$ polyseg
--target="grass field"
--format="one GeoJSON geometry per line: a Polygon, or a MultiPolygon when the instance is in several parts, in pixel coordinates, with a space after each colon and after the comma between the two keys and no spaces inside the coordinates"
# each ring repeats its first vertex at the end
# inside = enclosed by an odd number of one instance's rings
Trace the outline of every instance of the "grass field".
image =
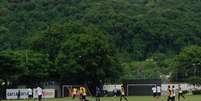
{"type": "MultiPolygon", "coordinates": [[[[127,97],[129,101],[154,101],[156,100],[152,98],[154,97],[148,96],[134,96],[130,97],[127,97]]],[[[44,99],[41,101],[79,101],[79,99],[77,98],[73,100],[73,99],[69,97],[70,98],[64,98],[50,99],[44,99]]],[[[181,101],[201,101],[201,95],[199,96],[186,96],[186,99],[181,99],[181,101]]],[[[100,101],[119,101],[119,97],[113,98],[115,97],[105,97],[100,99],[102,100],[100,101]]],[[[96,101],[95,98],[91,97],[86,99],[89,99],[89,101],[96,101]]],[[[168,100],[164,97],[160,97],[162,98],[158,101],[166,101],[168,100]]],[[[28,101],[26,100],[2,100],[5,101],[28,101]]],[[[28,100],[30,101],[34,101],[34,100],[28,100]]],[[[36,99],[35,101],[38,101],[36,99]]]]}

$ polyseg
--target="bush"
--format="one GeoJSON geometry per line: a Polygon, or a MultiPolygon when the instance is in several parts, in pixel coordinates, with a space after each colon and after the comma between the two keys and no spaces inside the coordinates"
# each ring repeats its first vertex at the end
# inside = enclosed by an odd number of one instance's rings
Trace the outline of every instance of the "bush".
{"type": "Polygon", "coordinates": [[[201,90],[195,90],[191,92],[194,94],[192,95],[201,95],[201,90]]]}

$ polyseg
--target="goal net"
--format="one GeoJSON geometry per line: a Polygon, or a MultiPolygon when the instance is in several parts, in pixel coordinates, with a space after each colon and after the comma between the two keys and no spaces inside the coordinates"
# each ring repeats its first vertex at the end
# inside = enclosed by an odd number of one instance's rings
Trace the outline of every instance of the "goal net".
{"type": "Polygon", "coordinates": [[[152,87],[157,85],[155,84],[127,84],[127,95],[130,96],[140,96],[144,95],[143,96],[145,95],[150,96],[148,95],[152,95],[152,87]]]}

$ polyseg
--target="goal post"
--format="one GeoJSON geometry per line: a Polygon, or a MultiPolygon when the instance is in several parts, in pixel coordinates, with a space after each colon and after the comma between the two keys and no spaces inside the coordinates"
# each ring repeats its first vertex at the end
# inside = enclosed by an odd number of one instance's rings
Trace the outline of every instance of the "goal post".
{"type": "Polygon", "coordinates": [[[154,87],[161,86],[161,80],[159,79],[137,79],[135,80],[127,80],[125,81],[126,87],[125,85],[127,95],[130,96],[152,96],[153,94],[152,89],[153,85],[154,87]]]}
{"type": "Polygon", "coordinates": [[[134,95],[138,96],[143,95],[152,95],[152,87],[157,85],[155,84],[127,84],[127,95],[130,96],[134,95]]]}

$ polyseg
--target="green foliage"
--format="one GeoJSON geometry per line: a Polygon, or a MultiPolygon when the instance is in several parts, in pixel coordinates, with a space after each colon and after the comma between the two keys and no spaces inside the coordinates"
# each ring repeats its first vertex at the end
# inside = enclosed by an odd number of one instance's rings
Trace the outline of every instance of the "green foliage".
{"type": "MultiPolygon", "coordinates": [[[[19,51],[1,51],[0,54],[0,66],[1,64],[0,73],[1,71],[0,78],[3,79],[5,81],[13,82],[13,81],[20,81],[24,83],[25,84],[27,84],[31,82],[34,82],[47,80],[47,76],[48,78],[50,71],[53,69],[49,66],[50,64],[47,55],[45,55],[35,52],[27,50],[21,50],[19,51]]],[[[16,83],[18,82],[15,82],[16,83]]]]}
{"type": "Polygon", "coordinates": [[[1,66],[0,70],[1,74],[0,73],[0,78],[4,80],[10,80],[10,81],[18,79],[24,72],[26,72],[24,67],[22,63],[21,65],[22,57],[23,54],[19,52],[13,51],[1,51],[0,54],[0,68],[1,66]]]}
{"type": "Polygon", "coordinates": [[[112,79],[118,78],[119,74],[121,71],[120,65],[119,65],[118,61],[115,56],[115,52],[110,48],[106,37],[105,37],[100,34],[100,36],[94,35],[82,34],[78,34],[80,35],[74,35],[65,40],[65,41],[62,46],[61,50],[57,58],[57,67],[59,72],[61,76],[61,79],[66,80],[66,78],[70,81],[78,82],[89,81],[106,80],[104,79],[114,78],[112,79]]]}
{"type": "Polygon", "coordinates": [[[157,65],[156,62],[151,59],[147,59],[147,61],[143,62],[134,62],[123,64],[124,68],[125,66],[125,72],[124,70],[125,76],[121,79],[132,79],[130,80],[135,79],[159,79],[160,77],[160,69],[157,65]]]}
{"type": "MultiPolygon", "coordinates": [[[[153,75],[154,71],[150,69],[152,67],[159,72],[157,75],[170,73],[177,74],[178,78],[187,78],[194,74],[201,75],[198,71],[194,73],[193,67],[199,70],[200,64],[200,57],[199,47],[201,43],[201,21],[200,17],[201,13],[201,2],[198,0],[0,0],[0,51],[12,50],[12,52],[17,53],[8,57],[13,59],[17,55],[19,55],[20,59],[14,59],[14,66],[18,67],[18,63],[25,66],[25,62],[18,62],[24,60],[20,57],[24,58],[26,51],[20,53],[19,50],[28,50],[28,57],[33,59],[33,61],[28,61],[26,65],[30,68],[34,68],[34,66],[37,66],[43,70],[36,69],[37,73],[43,71],[44,73],[39,73],[37,77],[34,73],[35,69],[30,69],[29,73],[27,72],[26,76],[31,76],[31,78],[40,78],[47,79],[47,77],[64,79],[68,72],[75,78],[80,79],[74,75],[76,75],[82,71],[86,72],[82,77],[97,76],[97,79],[106,79],[114,76],[107,73],[113,71],[117,77],[124,75],[118,73],[125,68],[125,78],[138,77],[136,73],[140,66],[144,68],[145,76],[147,78],[158,77],[153,75]],[[77,57],[82,56],[84,64],[79,63],[77,57]],[[194,46],[187,49],[182,50],[183,48],[192,45],[199,45],[195,48],[194,46]],[[152,63],[145,61],[147,59],[153,59],[152,63]],[[175,62],[174,57],[180,52],[175,62]],[[179,71],[177,70],[173,71],[175,66],[179,71]],[[118,64],[123,64],[123,68],[118,64]],[[100,63],[100,61],[104,61],[104,63],[100,63]],[[91,72],[95,72],[92,76],[91,72]],[[46,61],[46,65],[39,65],[44,64],[46,61]]],[[[78,82],[82,80],[74,80],[78,82]]],[[[12,60],[5,60],[8,62],[12,60]]]]}
{"type": "Polygon", "coordinates": [[[58,53],[60,46],[61,48],[61,43],[64,39],[65,36],[63,30],[62,26],[56,25],[51,25],[49,29],[47,30],[49,31],[47,31],[42,34],[41,33],[36,35],[36,37],[35,35],[33,39],[32,37],[31,45],[34,50],[39,51],[45,53],[47,53],[49,55],[49,59],[52,60],[54,60],[56,56],[58,53]]]}
{"type": "Polygon", "coordinates": [[[175,67],[176,67],[176,71],[175,71],[177,75],[176,74],[177,78],[183,79],[186,80],[190,81],[187,79],[195,79],[191,81],[194,83],[192,84],[201,84],[197,82],[198,78],[200,78],[201,76],[201,67],[200,69],[201,65],[201,47],[199,46],[190,46],[185,48],[184,48],[176,58],[176,62],[175,67]],[[195,77],[197,78],[194,78],[195,77]]]}
{"type": "Polygon", "coordinates": [[[51,73],[52,69],[56,69],[53,67],[54,68],[50,68],[50,66],[51,62],[49,61],[48,56],[47,54],[43,54],[29,50],[25,50],[23,55],[24,55],[24,60],[26,60],[22,62],[22,63],[26,69],[27,70],[21,78],[20,80],[26,81],[28,83],[32,82],[43,81],[48,80],[48,77],[52,74],[48,74],[51,73]]]}
{"type": "Polygon", "coordinates": [[[187,79],[187,80],[190,84],[197,85],[201,85],[201,77],[198,77],[192,76],[187,79]]]}
{"type": "MultiPolygon", "coordinates": [[[[3,49],[10,48],[12,49],[29,47],[29,44],[27,44],[32,37],[44,32],[49,33],[47,30],[52,29],[52,25],[64,25],[67,20],[73,23],[77,23],[81,25],[81,27],[89,25],[96,26],[102,31],[106,33],[112,46],[121,53],[130,54],[123,57],[133,60],[143,60],[147,58],[152,54],[156,52],[166,53],[171,51],[175,53],[179,52],[182,48],[188,45],[201,43],[200,38],[201,38],[200,33],[200,24],[201,20],[199,19],[200,11],[200,2],[197,2],[185,0],[181,1],[181,0],[170,1],[166,0],[134,0],[118,0],[114,1],[102,0],[101,1],[95,0],[87,0],[83,1],[77,0],[70,1],[60,0],[55,1],[45,0],[11,1],[6,2],[6,0],[3,0],[1,10],[3,15],[0,18],[2,28],[7,28],[7,32],[10,33],[1,37],[4,38],[11,38],[6,40],[2,41],[8,44],[2,44],[3,49]]],[[[53,50],[52,54],[58,53],[53,50]]],[[[81,30],[78,28],[74,28],[78,31],[81,30]]],[[[69,32],[64,34],[70,34],[69,32]]]]}

